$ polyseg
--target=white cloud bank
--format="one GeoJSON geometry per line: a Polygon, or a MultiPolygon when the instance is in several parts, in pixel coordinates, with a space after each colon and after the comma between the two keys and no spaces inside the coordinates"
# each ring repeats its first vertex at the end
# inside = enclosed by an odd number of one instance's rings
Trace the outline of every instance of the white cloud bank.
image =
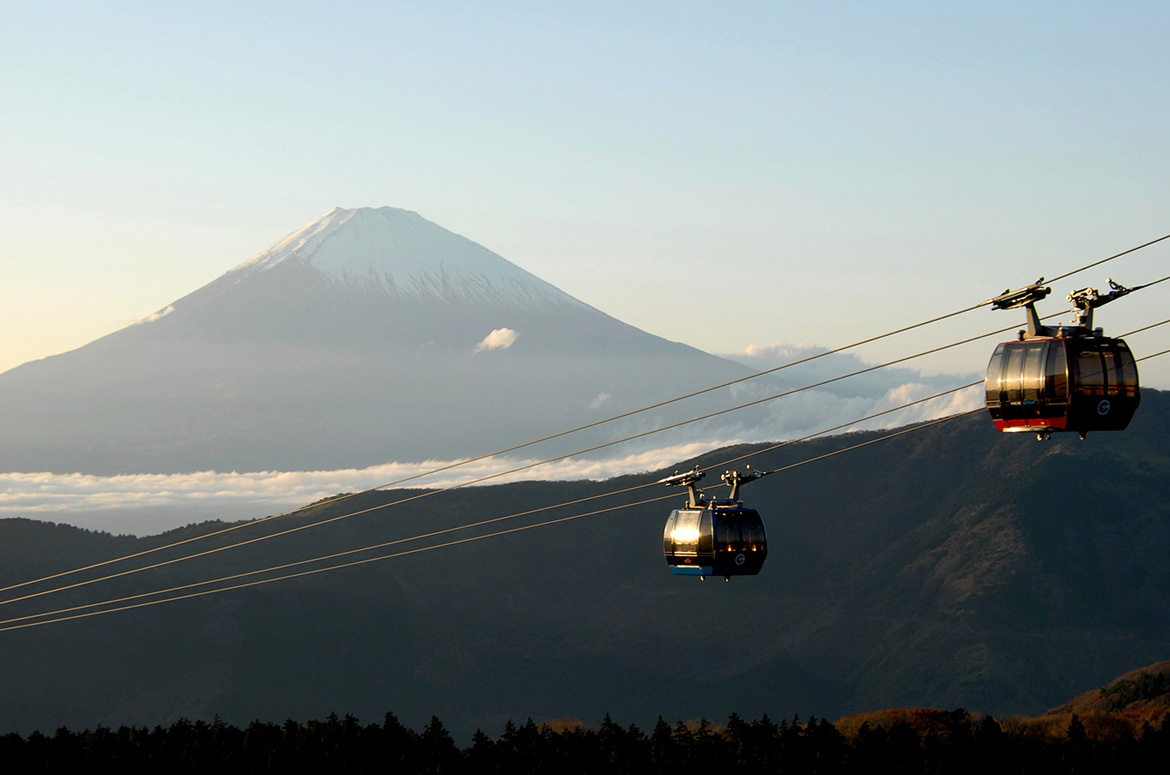
{"type": "Polygon", "coordinates": [[[487,350],[508,349],[518,339],[519,333],[514,330],[506,328],[492,330],[475,348],[474,352],[477,353],[487,350]]]}
{"type": "MultiPolygon", "coordinates": [[[[364,468],[329,471],[230,473],[206,472],[170,475],[146,474],[103,477],[83,474],[0,473],[0,518],[24,517],[117,533],[151,535],[183,525],[217,519],[227,521],[256,518],[289,511],[335,494],[377,488],[448,465],[451,461],[430,460],[417,463],[392,463],[364,468]]],[[[724,436],[606,458],[569,459],[489,479],[484,485],[526,480],[558,480],[601,479],[670,467],[691,457],[728,445],[798,437],[809,430],[791,431],[794,423],[818,430],[933,394],[935,390],[919,384],[906,384],[890,390],[878,400],[859,398],[843,401],[829,395],[799,394],[794,401],[777,403],[763,424],[724,436]]],[[[981,394],[977,389],[960,392],[865,423],[851,426],[848,430],[894,427],[965,411],[981,405],[981,394]]],[[[538,458],[490,458],[398,485],[402,487],[440,488],[461,484],[538,462],[538,458]]]]}
{"type": "MultiPolygon", "coordinates": [[[[146,474],[105,477],[78,474],[0,473],[0,518],[20,517],[59,522],[116,533],[153,534],[187,524],[217,519],[226,521],[257,518],[292,510],[338,493],[368,490],[448,465],[451,461],[428,461],[332,471],[232,473],[207,472],[171,475],[146,474]]],[[[765,402],[749,421],[732,412],[721,430],[691,431],[702,439],[680,443],[661,438],[661,448],[646,450],[646,439],[623,455],[621,446],[613,448],[614,457],[564,460],[489,480],[486,484],[523,480],[601,479],[670,467],[686,459],[726,445],[793,439],[848,423],[844,430],[892,428],[967,411],[982,406],[982,386],[969,388],[862,423],[858,419],[973,381],[971,377],[925,377],[904,368],[868,374],[862,383],[846,387],[840,383],[765,402]]],[[[822,375],[847,373],[861,363],[852,357],[836,355],[780,379],[771,377],[738,384],[729,389],[734,403],[745,403],[817,381],[822,375]]],[[[535,459],[490,458],[400,485],[406,487],[448,487],[528,465],[535,459]]],[[[775,346],[738,355],[758,368],[808,354],[811,348],[775,346]]],[[[476,349],[506,349],[519,335],[511,329],[497,329],[476,349]]],[[[592,402],[597,409],[609,403],[610,397],[602,392],[592,402]]]]}
{"type": "MultiPolygon", "coordinates": [[[[393,463],[365,468],[330,471],[232,473],[204,472],[168,475],[148,474],[104,477],[80,474],[22,473],[0,473],[0,518],[19,517],[64,523],[108,532],[150,535],[194,522],[256,518],[292,510],[342,492],[364,491],[445,466],[454,461],[427,461],[416,463],[393,463]]],[[[484,485],[534,479],[547,480],[605,479],[634,472],[656,470],[729,443],[735,439],[686,444],[606,459],[566,460],[484,481],[484,485]]],[[[538,459],[490,458],[405,483],[401,487],[443,488],[468,482],[536,463],[538,459]]]]}

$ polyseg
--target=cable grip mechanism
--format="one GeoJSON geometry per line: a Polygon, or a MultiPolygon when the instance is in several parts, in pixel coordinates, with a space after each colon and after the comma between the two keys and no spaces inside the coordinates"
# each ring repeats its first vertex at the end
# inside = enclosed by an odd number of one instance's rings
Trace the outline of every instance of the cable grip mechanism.
{"type": "Polygon", "coordinates": [[[702,491],[696,487],[696,483],[705,477],[705,472],[700,471],[697,467],[691,471],[681,473],[677,472],[671,476],[658,480],[657,484],[664,484],[668,486],[684,486],[688,488],[688,498],[687,509],[703,509],[706,505],[702,491]]]}

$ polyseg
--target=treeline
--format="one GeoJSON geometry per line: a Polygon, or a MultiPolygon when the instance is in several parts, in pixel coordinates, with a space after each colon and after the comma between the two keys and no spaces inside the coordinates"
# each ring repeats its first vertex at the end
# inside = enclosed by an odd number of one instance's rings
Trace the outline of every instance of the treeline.
{"type": "Polygon", "coordinates": [[[241,773],[389,773],[393,775],[480,773],[629,774],[790,773],[1070,773],[1163,772],[1170,753],[1170,713],[1155,724],[1145,721],[1135,735],[1127,725],[1097,726],[1114,730],[1105,737],[1092,737],[1079,717],[1072,715],[1062,735],[1037,731],[1036,725],[1004,723],[958,711],[914,710],[854,717],[835,724],[814,718],[775,723],[766,716],[750,723],[733,714],[724,726],[703,720],[670,725],[660,718],[648,734],[635,726],[622,727],[607,717],[598,729],[575,722],[508,724],[497,739],[477,731],[470,746],[460,749],[437,717],[418,733],[402,725],[392,713],[380,724],[363,725],[352,716],[300,723],[290,720],[281,725],[256,721],[242,729],[225,723],[179,720],[169,727],[104,729],[76,733],[62,727],[51,736],[35,732],[26,737],[13,733],[0,737],[0,770],[11,775],[26,773],[168,773],[241,773]]]}
{"type": "Polygon", "coordinates": [[[1119,710],[1138,702],[1158,698],[1167,692],[1168,687],[1165,672],[1152,672],[1140,675],[1134,679],[1119,679],[1108,687],[1100,689],[1100,696],[1108,701],[1108,710],[1113,711],[1119,710]]]}

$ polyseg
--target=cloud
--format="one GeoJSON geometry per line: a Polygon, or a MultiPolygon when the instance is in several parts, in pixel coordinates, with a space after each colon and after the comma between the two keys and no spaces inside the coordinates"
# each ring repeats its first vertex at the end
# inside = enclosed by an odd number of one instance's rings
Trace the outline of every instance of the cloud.
{"type": "MultiPolygon", "coordinates": [[[[932,400],[899,409],[905,405],[958,386],[962,381],[939,385],[915,382],[909,382],[892,386],[880,394],[844,396],[823,390],[809,390],[791,394],[777,400],[763,403],[751,423],[739,426],[736,435],[749,443],[794,439],[840,426],[840,432],[894,428],[943,417],[977,408],[983,404],[982,386],[978,386],[947,394],[932,400]],[[893,409],[892,413],[866,421],[862,418],[893,409]]],[[[747,383],[734,392],[736,403],[745,403],[775,394],[774,385],[747,383]]]]}
{"type": "Polygon", "coordinates": [[[172,304],[165,308],[156,312],[149,316],[138,321],[137,324],[142,324],[154,322],[161,319],[174,312],[175,308],[172,304]]]}
{"type": "Polygon", "coordinates": [[[801,344],[780,343],[766,346],[757,345],[753,343],[748,345],[743,353],[726,356],[735,359],[756,362],[756,365],[778,365],[825,352],[829,348],[821,347],[812,347],[801,344]]]}
{"type": "MultiPolygon", "coordinates": [[[[290,511],[339,493],[381,488],[460,461],[429,460],[332,471],[203,472],[171,475],[147,474],[103,477],[84,474],[0,473],[0,518],[20,517],[58,522],[115,533],[155,534],[191,523],[250,519],[290,511]]],[[[983,398],[978,387],[893,413],[868,423],[856,423],[857,418],[938,392],[922,383],[896,386],[881,397],[844,400],[827,393],[804,392],[768,406],[768,413],[760,420],[680,443],[660,442],[663,446],[633,450],[624,455],[561,460],[508,474],[504,473],[539,462],[539,458],[493,457],[402,483],[399,487],[446,488],[494,476],[479,484],[496,484],[526,480],[598,480],[663,469],[712,450],[737,444],[790,439],[840,424],[854,422],[844,430],[889,428],[949,415],[979,406],[983,398]]]]}
{"type": "Polygon", "coordinates": [[[518,339],[519,333],[514,330],[507,328],[502,328],[494,330],[483,339],[476,347],[474,351],[476,353],[486,350],[507,349],[518,339]]]}
{"type": "MultiPolygon", "coordinates": [[[[204,472],[168,475],[150,474],[105,477],[79,474],[23,473],[0,473],[0,518],[19,517],[57,522],[117,533],[154,534],[195,522],[248,519],[289,511],[339,493],[361,491],[386,485],[457,462],[432,460],[415,463],[391,463],[366,468],[325,471],[232,473],[204,472]]],[[[735,439],[718,439],[634,452],[624,456],[601,459],[564,460],[483,481],[483,485],[536,479],[553,481],[612,478],[619,475],[660,469],[676,462],[731,443],[735,439]]],[[[496,475],[539,462],[536,458],[494,457],[405,483],[402,487],[445,488],[496,475]]]]}
{"type": "MultiPolygon", "coordinates": [[[[188,524],[213,520],[234,521],[286,512],[339,493],[379,489],[460,461],[429,460],[415,463],[389,463],[372,467],[328,471],[204,472],[168,475],[146,474],[103,477],[83,474],[0,473],[0,518],[20,517],[58,522],[115,533],[151,535],[188,524]]],[[[562,460],[512,473],[504,473],[539,462],[539,458],[493,457],[402,483],[400,487],[444,488],[492,477],[478,484],[495,484],[527,480],[599,480],[661,469],[712,450],[741,443],[772,442],[795,438],[841,424],[848,430],[891,428],[966,411],[982,404],[981,388],[976,387],[905,409],[866,423],[856,422],[861,417],[939,392],[924,384],[907,383],[893,388],[879,398],[857,397],[845,400],[828,393],[805,392],[768,405],[767,414],[751,422],[678,443],[660,441],[661,447],[634,449],[623,455],[562,460]]]]}
{"type": "Polygon", "coordinates": [[[741,404],[783,394],[781,398],[763,402],[750,422],[740,421],[739,434],[750,442],[790,439],[845,424],[845,431],[870,430],[903,426],[962,412],[982,406],[982,386],[965,389],[864,422],[859,419],[976,381],[982,373],[924,375],[915,369],[902,366],[868,371],[873,365],[853,353],[828,353],[825,348],[796,344],[780,343],[766,346],[752,345],[744,351],[723,356],[762,371],[780,366],[794,365],[729,388],[735,404],[741,404]],[[795,362],[821,355],[806,363],[795,362]],[[856,372],[863,372],[851,377],[837,378],[856,372]]]}
{"type": "MultiPolygon", "coordinates": [[[[859,419],[972,381],[972,377],[923,376],[908,369],[887,369],[812,390],[798,390],[828,372],[847,373],[861,363],[852,356],[838,355],[727,388],[727,405],[746,403],[783,393],[789,394],[746,410],[652,436],[581,459],[568,459],[491,479],[483,484],[528,480],[604,479],[666,468],[699,454],[733,444],[784,441],[841,425],[843,430],[893,428],[953,414],[982,406],[981,385],[863,422],[859,419]]],[[[195,522],[250,519],[288,511],[339,493],[379,488],[457,462],[432,460],[331,471],[206,472],[170,475],[145,474],[104,477],[78,474],[0,473],[0,518],[19,517],[63,522],[92,529],[148,535],[195,522]]],[[[496,457],[400,485],[406,487],[444,488],[538,462],[538,458],[496,457]]],[[[644,415],[610,429],[609,439],[659,428],[674,420],[644,415]]],[[[757,362],[807,353],[810,348],[777,346],[753,350],[757,362]]],[[[513,343],[518,335],[510,329],[498,329],[486,338],[478,349],[501,349],[513,343]]],[[[611,404],[611,396],[602,391],[590,403],[595,410],[611,404]]]]}

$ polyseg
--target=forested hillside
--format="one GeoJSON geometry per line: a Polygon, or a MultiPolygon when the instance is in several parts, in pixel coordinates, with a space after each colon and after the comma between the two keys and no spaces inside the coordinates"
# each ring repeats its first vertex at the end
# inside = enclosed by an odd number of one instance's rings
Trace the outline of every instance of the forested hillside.
{"type": "MultiPolygon", "coordinates": [[[[380,719],[388,708],[416,730],[438,715],[458,740],[516,719],[601,718],[607,712],[649,730],[658,714],[668,718],[786,718],[808,712],[831,718],[889,707],[939,707],[1002,715],[1039,713],[1128,670],[1165,659],[1170,626],[1170,395],[1149,390],[1129,432],[1037,442],[1028,436],[1000,436],[984,415],[961,418],[764,478],[744,488],[744,496],[768,521],[770,556],[759,577],[705,583],[670,575],[661,557],[661,529],[666,513],[681,497],[333,572],[164,605],[0,634],[0,730],[170,723],[179,718],[213,718],[241,726],[256,718],[323,718],[333,711],[380,719]]],[[[2,608],[5,618],[219,577],[513,514],[652,482],[668,471],[604,482],[534,483],[472,488],[424,498],[259,544],[2,608]]],[[[146,539],[118,538],[44,524],[0,521],[0,582],[7,584],[166,543],[217,527],[204,525],[146,539]]],[[[777,469],[880,436],[866,432],[799,444],[747,458],[755,469],[777,469]]],[[[402,500],[401,491],[367,495],[231,534],[233,540],[402,500]]],[[[672,493],[654,487],[474,529],[472,534],[588,512],[672,493]]],[[[728,460],[754,451],[739,447],[677,464],[715,467],[714,482],[728,460]]],[[[378,550],[383,554],[419,546],[411,542],[378,550]]],[[[440,543],[467,535],[457,532],[421,543],[440,543]]]]}

